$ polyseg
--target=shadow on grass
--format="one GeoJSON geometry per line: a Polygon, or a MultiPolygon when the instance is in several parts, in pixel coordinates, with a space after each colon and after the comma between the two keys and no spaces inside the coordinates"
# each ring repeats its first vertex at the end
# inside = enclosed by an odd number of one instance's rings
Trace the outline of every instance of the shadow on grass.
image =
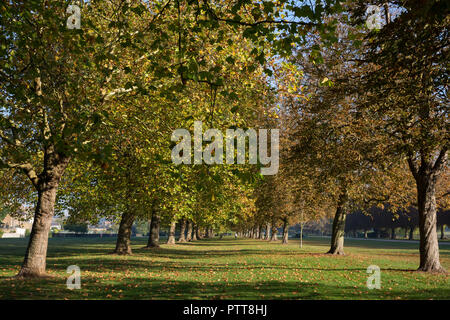
{"type": "Polygon", "coordinates": [[[397,299],[423,299],[424,295],[438,299],[446,299],[450,294],[450,289],[433,289],[417,292],[407,292],[400,290],[369,290],[363,285],[353,286],[333,284],[307,283],[296,281],[266,281],[258,283],[238,281],[225,283],[189,281],[183,280],[176,281],[136,277],[123,278],[118,282],[109,282],[89,277],[83,277],[81,290],[68,290],[65,286],[65,278],[60,278],[43,281],[37,280],[25,282],[15,281],[7,286],[4,282],[0,284],[2,289],[0,295],[0,299],[87,299],[91,298],[102,299],[397,299]]]}
{"type": "MultiPolygon", "coordinates": [[[[65,239],[50,239],[48,267],[54,278],[48,279],[24,280],[0,278],[0,299],[153,299],[392,299],[396,298],[419,299],[429,298],[446,299],[450,296],[450,288],[444,285],[439,288],[430,287],[417,292],[410,291],[408,287],[377,290],[369,290],[365,287],[366,269],[361,262],[352,262],[351,256],[337,257],[319,253],[304,252],[277,244],[264,246],[269,243],[260,240],[208,239],[174,246],[157,248],[150,250],[141,248],[147,243],[145,238],[133,239],[133,256],[115,256],[109,255],[114,246],[114,239],[65,239]],[[66,287],[66,267],[73,264],[78,265],[82,271],[82,289],[70,291],[66,287]],[[287,279],[281,277],[286,274],[322,275],[320,279],[313,277],[307,282],[293,276],[287,279]],[[340,281],[352,273],[352,278],[345,284],[340,281]],[[222,250],[222,246],[227,246],[230,250],[222,250]]],[[[0,270],[16,271],[22,262],[26,246],[26,241],[19,239],[0,242],[0,270]]],[[[415,272],[404,267],[381,269],[396,273],[398,279],[403,278],[402,272],[410,273],[415,272]]],[[[377,253],[369,259],[377,259],[377,253]]],[[[402,286],[410,286],[404,280],[402,286]]],[[[413,282],[413,277],[406,277],[413,282]]]]}

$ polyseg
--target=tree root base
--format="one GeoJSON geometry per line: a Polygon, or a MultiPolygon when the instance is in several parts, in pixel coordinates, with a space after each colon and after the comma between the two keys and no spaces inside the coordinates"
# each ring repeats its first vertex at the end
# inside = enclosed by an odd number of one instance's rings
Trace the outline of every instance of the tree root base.
{"type": "Polygon", "coordinates": [[[11,280],[15,280],[34,279],[52,279],[56,277],[54,276],[44,272],[37,272],[29,270],[23,270],[23,269],[15,276],[10,278],[11,280]]]}
{"type": "Polygon", "coordinates": [[[439,274],[448,274],[447,270],[441,266],[442,267],[436,268],[426,268],[420,267],[415,271],[418,272],[430,273],[439,274]]]}
{"type": "Polygon", "coordinates": [[[342,251],[329,251],[325,254],[336,255],[345,256],[346,254],[342,251]]]}

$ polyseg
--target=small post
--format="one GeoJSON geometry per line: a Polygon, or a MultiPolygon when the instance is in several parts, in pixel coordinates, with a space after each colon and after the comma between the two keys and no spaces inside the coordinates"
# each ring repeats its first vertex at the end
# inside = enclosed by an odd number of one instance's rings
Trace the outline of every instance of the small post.
{"type": "Polygon", "coordinates": [[[303,211],[301,211],[300,227],[300,248],[304,247],[303,246],[302,237],[303,239],[303,211]]]}

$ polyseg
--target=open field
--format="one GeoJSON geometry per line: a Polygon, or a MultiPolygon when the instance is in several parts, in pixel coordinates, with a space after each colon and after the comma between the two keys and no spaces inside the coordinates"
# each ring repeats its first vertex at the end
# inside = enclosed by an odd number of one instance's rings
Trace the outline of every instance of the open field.
{"type": "MultiPolygon", "coordinates": [[[[27,243],[27,239],[0,239],[0,299],[450,299],[450,275],[413,272],[419,264],[418,243],[346,240],[346,256],[333,256],[322,254],[328,250],[328,239],[310,238],[304,240],[304,248],[300,250],[298,240],[290,240],[289,246],[257,240],[232,239],[228,238],[205,240],[172,246],[162,245],[160,249],[142,249],[148,239],[142,238],[133,238],[133,256],[118,256],[109,254],[114,247],[114,239],[104,239],[50,238],[47,269],[52,278],[24,282],[9,278],[18,272],[27,243]],[[81,270],[81,289],[71,291],[66,288],[66,268],[70,265],[78,265],[81,270]],[[381,268],[381,289],[368,290],[366,286],[367,267],[374,264],[381,268]]],[[[441,264],[450,271],[450,245],[441,245],[441,264]]]]}

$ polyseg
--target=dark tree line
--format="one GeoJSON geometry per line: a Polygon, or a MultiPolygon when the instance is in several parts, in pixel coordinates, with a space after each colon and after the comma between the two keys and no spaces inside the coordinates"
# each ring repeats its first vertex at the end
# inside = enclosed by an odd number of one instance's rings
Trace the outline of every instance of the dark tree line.
{"type": "MultiPolygon", "coordinates": [[[[370,236],[381,237],[388,237],[394,240],[397,236],[398,229],[404,230],[404,237],[412,241],[414,230],[419,227],[419,214],[417,209],[411,207],[409,210],[399,211],[395,213],[390,212],[387,208],[383,209],[377,207],[373,207],[365,212],[357,211],[348,215],[346,223],[345,231],[347,234],[354,235],[358,232],[362,232],[365,238],[370,236]]],[[[444,232],[445,226],[450,224],[450,210],[439,210],[437,213],[437,227],[440,228],[441,234],[441,239],[445,238],[444,232]]]]}

